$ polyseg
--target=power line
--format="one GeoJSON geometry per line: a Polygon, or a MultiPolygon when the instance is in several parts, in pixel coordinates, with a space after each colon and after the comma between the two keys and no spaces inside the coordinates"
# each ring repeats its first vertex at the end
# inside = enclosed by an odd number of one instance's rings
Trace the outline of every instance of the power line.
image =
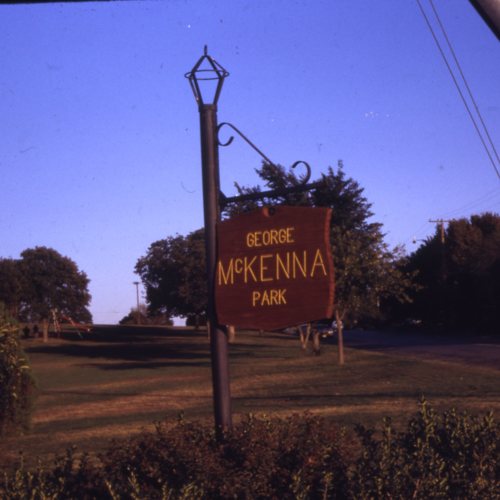
{"type": "MultiPolygon", "coordinates": [[[[429,222],[437,224],[439,229],[441,227],[441,223],[449,223],[453,219],[461,214],[463,214],[482,204],[487,203],[491,206],[500,205],[500,191],[496,188],[487,192],[481,196],[455,209],[443,213],[444,218],[440,219],[430,220],[419,226],[414,232],[412,238],[407,237],[405,241],[410,241],[414,244],[418,241],[426,241],[422,238],[427,238],[425,228],[429,222]]],[[[488,211],[492,211],[490,208],[488,211]]]]}
{"type": "Polygon", "coordinates": [[[497,162],[500,163],[500,158],[493,142],[478,106],[470,88],[467,80],[462,70],[462,68],[457,57],[446,31],[438,13],[435,7],[433,0],[429,0],[432,8],[446,41],[462,79],[482,125],[492,149],[495,154],[497,162]]]}
{"type": "Polygon", "coordinates": [[[431,24],[421,4],[420,0],[416,0],[420,10],[435,42],[439,51],[448,70],[471,120],[492,165],[498,178],[500,179],[500,172],[492,156],[480,130],[471,110],[459,85],[451,67],[431,24]]]}
{"type": "Polygon", "coordinates": [[[442,215],[448,216],[452,216],[459,213],[466,211],[471,210],[486,203],[490,203],[490,206],[495,206],[496,203],[500,203],[500,191],[495,188],[495,189],[486,193],[478,198],[467,203],[466,204],[451,210],[442,215]]]}

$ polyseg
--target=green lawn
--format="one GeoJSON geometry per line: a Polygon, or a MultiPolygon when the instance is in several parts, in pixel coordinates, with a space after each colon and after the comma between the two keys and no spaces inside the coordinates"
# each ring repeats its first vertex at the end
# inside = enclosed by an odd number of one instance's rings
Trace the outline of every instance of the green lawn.
{"type": "MultiPolygon", "coordinates": [[[[175,419],[181,411],[188,419],[212,419],[211,371],[208,340],[205,331],[196,332],[191,329],[171,328],[96,327],[93,333],[86,334],[83,340],[70,333],[63,339],[51,339],[47,345],[36,339],[23,341],[39,386],[39,394],[35,408],[32,432],[26,436],[7,438],[0,446],[0,452],[4,462],[12,461],[22,449],[28,458],[62,452],[74,442],[80,449],[93,451],[103,449],[110,439],[126,437],[145,429],[153,429],[153,423],[165,419],[175,419]]],[[[500,409],[498,370],[484,366],[469,366],[454,362],[419,359],[346,348],[346,365],[338,366],[336,345],[324,345],[320,356],[302,352],[298,338],[283,334],[265,334],[238,332],[235,343],[230,346],[231,391],[234,417],[249,413],[283,415],[306,411],[323,415],[340,424],[350,426],[358,422],[373,426],[387,415],[402,424],[416,409],[422,394],[437,409],[457,408],[477,413],[500,409]]]]}

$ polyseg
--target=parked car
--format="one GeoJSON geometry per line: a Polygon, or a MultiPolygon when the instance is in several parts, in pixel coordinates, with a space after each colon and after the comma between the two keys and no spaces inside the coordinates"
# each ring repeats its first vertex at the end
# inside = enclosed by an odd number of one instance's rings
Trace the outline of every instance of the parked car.
{"type": "Polygon", "coordinates": [[[322,338],[327,338],[325,337],[333,336],[337,330],[333,327],[333,323],[331,321],[327,320],[328,321],[320,321],[316,322],[313,324],[313,328],[319,332],[322,338]]]}
{"type": "MultiPolygon", "coordinates": [[[[318,331],[322,338],[333,336],[337,333],[337,322],[334,320],[322,320],[311,323],[312,329],[318,331]]],[[[307,328],[307,324],[302,324],[297,327],[292,327],[284,329],[284,333],[294,335],[298,335],[300,328],[304,333],[307,328]]]]}

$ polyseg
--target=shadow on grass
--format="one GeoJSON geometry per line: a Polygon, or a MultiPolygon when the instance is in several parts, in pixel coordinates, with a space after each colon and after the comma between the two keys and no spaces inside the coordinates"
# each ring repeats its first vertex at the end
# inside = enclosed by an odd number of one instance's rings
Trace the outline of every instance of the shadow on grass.
{"type": "MultiPolygon", "coordinates": [[[[182,328],[153,326],[98,326],[93,327],[91,332],[84,332],[82,335],[85,340],[106,341],[110,342],[115,341],[121,342],[125,340],[128,342],[142,341],[146,338],[167,338],[171,339],[178,338],[207,338],[207,334],[205,330],[198,330],[182,328]]],[[[77,336],[70,334],[66,337],[70,340],[78,340],[77,336]]]]}
{"type": "Polygon", "coordinates": [[[87,364],[81,365],[95,368],[106,371],[110,371],[146,369],[178,368],[183,367],[202,368],[206,368],[210,367],[210,359],[198,362],[182,361],[177,360],[161,362],[157,361],[145,361],[127,362],[107,364],[105,363],[100,364],[98,363],[87,364]]]}
{"type": "MultiPolygon", "coordinates": [[[[102,363],[82,363],[83,366],[95,366],[101,369],[112,370],[120,370],[143,368],[156,368],[181,366],[208,366],[210,362],[210,347],[205,338],[202,341],[184,336],[153,338],[140,337],[140,342],[130,342],[129,337],[115,338],[113,343],[96,341],[67,342],[54,344],[33,345],[25,347],[25,352],[29,354],[43,354],[92,360],[99,359],[109,360],[112,364],[102,363]],[[122,361],[122,363],[113,363],[113,361],[122,361]]],[[[231,353],[232,358],[248,357],[248,352],[243,351],[231,353]]]]}
{"type": "Polygon", "coordinates": [[[207,359],[209,355],[208,346],[194,346],[188,343],[177,343],[169,345],[155,342],[145,342],[143,338],[141,343],[136,343],[132,344],[123,342],[119,344],[111,345],[107,343],[91,343],[67,344],[34,346],[25,348],[26,353],[51,354],[61,356],[67,356],[85,358],[103,358],[111,360],[116,359],[123,360],[138,361],[153,360],[158,358],[179,360],[186,359],[207,359]]]}
{"type": "Polygon", "coordinates": [[[427,391],[425,393],[417,388],[399,391],[383,391],[371,393],[339,394],[308,394],[304,393],[300,394],[288,394],[264,396],[255,395],[231,397],[234,402],[244,402],[248,403],[254,401],[260,404],[265,401],[276,402],[292,402],[296,405],[301,403],[308,406],[318,406],[322,405],[331,406],[336,404],[340,406],[347,405],[358,406],[356,405],[364,406],[367,404],[376,404],[377,401],[384,400],[407,400],[416,401],[423,397],[445,399],[463,397],[477,397],[475,392],[471,390],[469,393],[461,391],[457,391],[453,393],[441,391],[427,391]]]}
{"type": "Polygon", "coordinates": [[[134,390],[132,391],[127,389],[119,392],[108,391],[110,392],[105,392],[101,390],[44,390],[41,392],[45,395],[56,396],[82,396],[98,400],[107,400],[110,398],[121,398],[125,396],[140,396],[143,392],[139,390],[134,390]]]}

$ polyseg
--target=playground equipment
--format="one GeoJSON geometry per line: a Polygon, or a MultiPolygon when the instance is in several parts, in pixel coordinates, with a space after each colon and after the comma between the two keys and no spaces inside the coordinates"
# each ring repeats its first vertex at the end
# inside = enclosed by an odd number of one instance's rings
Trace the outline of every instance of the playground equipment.
{"type": "Polygon", "coordinates": [[[53,325],[53,329],[59,337],[62,331],[70,329],[75,331],[81,339],[82,337],[83,339],[82,332],[90,332],[92,328],[91,325],[80,323],[75,322],[72,318],[61,313],[55,309],[51,309],[51,322],[53,325]],[[66,327],[61,325],[66,322],[66,327]]]}

